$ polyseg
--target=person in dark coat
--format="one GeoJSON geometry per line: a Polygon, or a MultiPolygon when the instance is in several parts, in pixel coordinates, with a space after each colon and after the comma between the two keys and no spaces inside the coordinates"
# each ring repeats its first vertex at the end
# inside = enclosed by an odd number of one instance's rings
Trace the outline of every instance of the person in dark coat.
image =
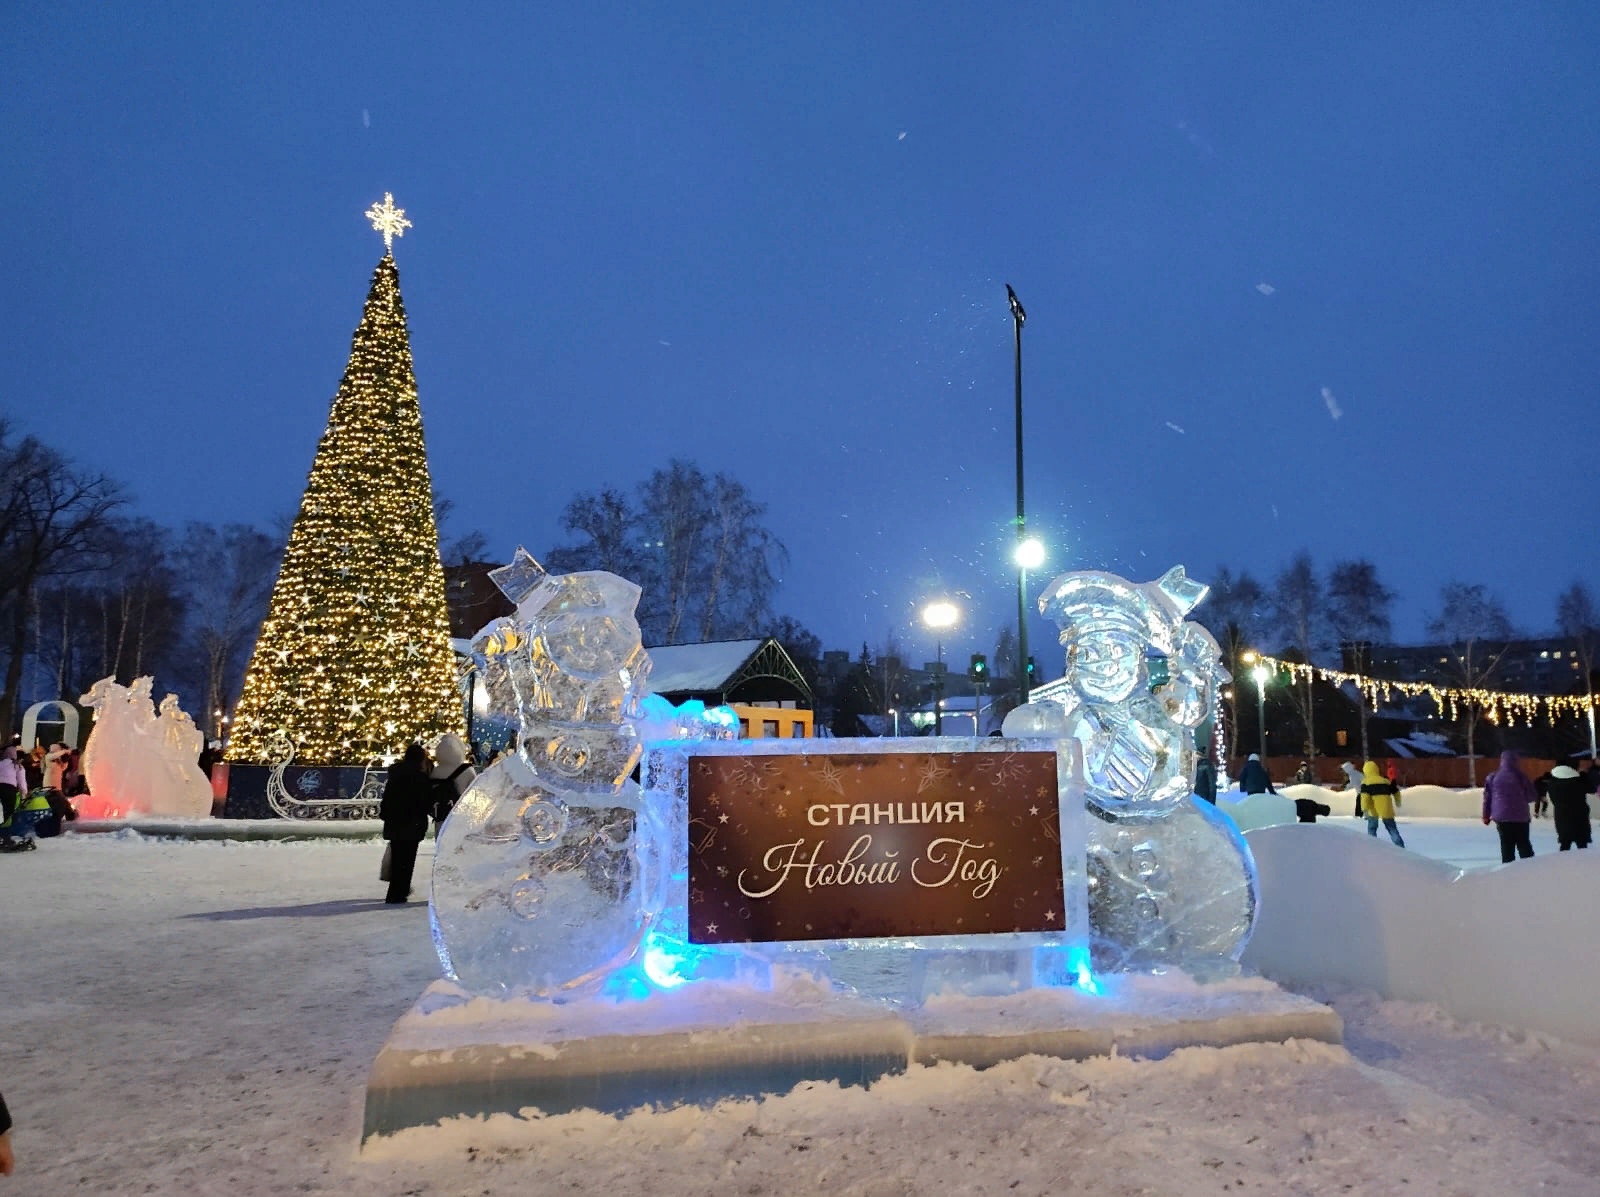
{"type": "Polygon", "coordinates": [[[0,1095],[0,1175],[11,1175],[14,1169],[14,1158],[10,1139],[11,1119],[2,1095],[0,1095]]]}
{"type": "Polygon", "coordinates": [[[391,855],[390,880],[385,902],[391,904],[403,904],[408,900],[418,848],[427,833],[433,794],[427,755],[422,746],[414,743],[407,748],[404,756],[389,769],[380,808],[383,825],[383,838],[389,842],[391,855]]]}
{"type": "Polygon", "coordinates": [[[1302,823],[1314,823],[1319,815],[1326,817],[1331,815],[1331,807],[1308,798],[1299,798],[1294,800],[1297,814],[1297,820],[1302,823]]]}
{"type": "Polygon", "coordinates": [[[1245,794],[1276,793],[1269,775],[1258,754],[1251,753],[1243,767],[1239,779],[1240,788],[1245,794]]]}
{"type": "Polygon", "coordinates": [[[1566,851],[1573,847],[1585,849],[1590,845],[1591,829],[1586,780],[1578,771],[1564,764],[1554,767],[1549,774],[1546,787],[1561,851],[1566,851]]]}
{"type": "Polygon", "coordinates": [[[1500,767],[1488,776],[1483,789],[1482,820],[1485,826],[1494,821],[1499,836],[1503,863],[1510,863],[1515,857],[1532,858],[1534,854],[1529,835],[1532,805],[1537,797],[1534,786],[1517,764],[1518,753],[1508,750],[1502,753],[1500,767]]]}
{"type": "Polygon", "coordinates": [[[1217,786],[1217,775],[1215,765],[1208,754],[1201,757],[1197,766],[1194,787],[1194,794],[1215,805],[1217,786]]]}

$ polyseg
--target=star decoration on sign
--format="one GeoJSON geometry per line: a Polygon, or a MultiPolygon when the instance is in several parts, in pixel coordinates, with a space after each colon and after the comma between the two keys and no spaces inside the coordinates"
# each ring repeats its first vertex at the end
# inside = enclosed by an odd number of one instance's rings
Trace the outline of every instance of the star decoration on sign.
{"type": "Polygon", "coordinates": [[[386,250],[391,250],[393,238],[403,236],[405,228],[414,227],[409,220],[405,219],[405,210],[394,208],[392,193],[385,193],[382,205],[375,204],[364,214],[375,230],[383,234],[386,250]]]}

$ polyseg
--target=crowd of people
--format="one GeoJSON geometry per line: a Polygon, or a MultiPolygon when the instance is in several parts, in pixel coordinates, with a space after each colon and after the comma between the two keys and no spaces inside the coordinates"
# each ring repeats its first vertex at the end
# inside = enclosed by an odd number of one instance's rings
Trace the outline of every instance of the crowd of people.
{"type": "MultiPolygon", "coordinates": [[[[1501,754],[1499,766],[1484,781],[1481,816],[1484,826],[1494,825],[1498,833],[1503,863],[1534,856],[1530,833],[1532,820],[1550,812],[1561,851],[1589,848],[1592,838],[1589,796],[1600,792],[1600,763],[1586,759],[1581,770],[1563,763],[1532,779],[1523,768],[1519,754],[1509,750],[1501,754]]],[[[1376,838],[1380,824],[1395,845],[1405,847],[1396,816],[1403,800],[1396,767],[1391,761],[1386,770],[1371,760],[1359,767],[1348,761],[1340,765],[1345,777],[1345,791],[1354,795],[1353,817],[1366,819],[1368,834],[1376,838]]],[[[1240,773],[1238,784],[1244,794],[1277,793],[1267,769],[1258,754],[1250,754],[1240,773]]],[[[1197,768],[1195,794],[1215,803],[1216,768],[1207,757],[1197,768]]],[[[1298,822],[1311,822],[1332,812],[1328,805],[1300,796],[1295,801],[1298,822]]],[[[1315,784],[1315,776],[1308,761],[1294,775],[1293,784],[1315,784]]]]}
{"type": "Polygon", "coordinates": [[[59,834],[64,824],[78,818],[71,798],[87,793],[80,753],[57,741],[48,748],[41,744],[28,753],[16,744],[8,745],[0,755],[0,852],[30,851],[36,838],[48,838],[59,834]]]}

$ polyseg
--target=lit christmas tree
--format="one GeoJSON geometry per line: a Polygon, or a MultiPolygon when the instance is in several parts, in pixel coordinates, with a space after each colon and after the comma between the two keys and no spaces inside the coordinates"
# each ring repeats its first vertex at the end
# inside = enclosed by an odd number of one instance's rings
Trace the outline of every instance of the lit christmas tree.
{"type": "Polygon", "coordinates": [[[386,251],[377,267],[346,368],[318,449],[238,704],[227,756],[238,761],[280,760],[281,740],[292,742],[297,765],[350,765],[399,754],[413,740],[429,744],[442,732],[463,730],[418,396],[392,243],[410,224],[388,196],[366,214],[384,238],[386,251]]]}

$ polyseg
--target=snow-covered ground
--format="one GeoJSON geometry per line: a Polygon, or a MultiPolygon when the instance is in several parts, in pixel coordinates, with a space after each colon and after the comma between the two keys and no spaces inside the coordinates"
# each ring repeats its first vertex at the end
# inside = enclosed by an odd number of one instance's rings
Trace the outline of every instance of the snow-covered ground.
{"type": "MultiPolygon", "coordinates": [[[[37,853],[0,857],[0,1085],[17,1119],[18,1172],[0,1193],[228,1194],[626,1194],[1195,1193],[1600,1193],[1600,1054],[1532,1034],[1456,1024],[1428,1005],[1386,1002],[1357,993],[1320,994],[1345,1017],[1347,1050],[1306,1043],[1182,1051],[1162,1061],[1021,1059],[983,1072],[948,1066],[917,1070],[864,1091],[809,1085],[782,1097],[612,1119],[579,1113],[530,1124],[510,1120],[408,1133],[357,1156],[364,1075],[391,1025],[435,974],[424,906],[382,907],[375,843],[156,843],[96,836],[45,843],[37,853]]],[[[1493,853],[1491,829],[1402,821],[1409,842],[1462,863],[1493,853]]],[[[1325,834],[1350,834],[1347,818],[1328,825],[1325,834]]]]}

